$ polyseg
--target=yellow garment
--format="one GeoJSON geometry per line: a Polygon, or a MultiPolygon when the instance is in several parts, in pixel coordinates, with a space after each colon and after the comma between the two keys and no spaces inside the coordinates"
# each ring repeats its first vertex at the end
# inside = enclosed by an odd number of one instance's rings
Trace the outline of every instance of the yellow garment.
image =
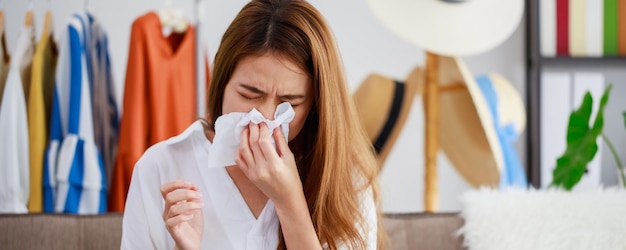
{"type": "Polygon", "coordinates": [[[29,203],[28,208],[31,213],[36,212],[42,212],[43,208],[43,164],[46,145],[48,138],[48,132],[50,121],[56,67],[58,52],[51,34],[44,33],[38,43],[33,60],[30,91],[29,91],[27,100],[29,131],[30,187],[29,203]]]}

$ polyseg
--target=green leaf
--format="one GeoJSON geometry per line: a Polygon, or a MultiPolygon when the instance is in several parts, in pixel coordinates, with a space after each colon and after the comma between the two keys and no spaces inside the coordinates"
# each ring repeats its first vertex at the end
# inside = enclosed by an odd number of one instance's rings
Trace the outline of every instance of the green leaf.
{"type": "Polygon", "coordinates": [[[605,90],[605,91],[602,97],[601,96],[600,105],[596,117],[592,131],[593,131],[593,133],[596,137],[600,135],[602,132],[603,127],[604,123],[603,119],[604,115],[603,116],[604,112],[603,111],[608,101],[609,94],[612,88],[612,85],[609,85],[605,90]]]}
{"type": "Polygon", "coordinates": [[[561,187],[567,190],[571,190],[580,180],[584,174],[588,163],[593,159],[598,149],[597,138],[602,132],[604,123],[603,118],[604,109],[608,101],[608,98],[612,85],[609,85],[603,94],[593,126],[589,127],[592,110],[593,102],[591,94],[587,92],[580,107],[572,112],[570,115],[567,132],[567,147],[562,156],[557,159],[557,165],[553,172],[553,180],[551,186],[561,187]]]}
{"type": "Polygon", "coordinates": [[[626,110],[623,114],[624,120],[624,125],[626,129],[626,110]]]}

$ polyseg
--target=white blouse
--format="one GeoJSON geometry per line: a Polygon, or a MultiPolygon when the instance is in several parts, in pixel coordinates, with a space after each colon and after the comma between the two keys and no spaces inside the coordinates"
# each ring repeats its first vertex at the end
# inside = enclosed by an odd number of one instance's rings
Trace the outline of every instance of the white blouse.
{"type": "MultiPolygon", "coordinates": [[[[197,121],[181,134],[168,140],[156,144],[147,150],[135,166],[124,212],[121,249],[145,249],[149,246],[154,249],[173,249],[175,243],[169,234],[162,219],[164,201],[159,190],[162,184],[178,179],[188,181],[194,184],[202,194],[204,225],[202,249],[276,249],[278,242],[278,227],[279,221],[272,200],[268,201],[258,218],[254,217],[236,186],[224,168],[212,168],[206,167],[212,143],[207,139],[201,122],[197,121]]],[[[368,240],[368,249],[376,249],[377,221],[376,208],[370,192],[364,192],[361,205],[367,225],[358,226],[361,232],[368,240]]]]}

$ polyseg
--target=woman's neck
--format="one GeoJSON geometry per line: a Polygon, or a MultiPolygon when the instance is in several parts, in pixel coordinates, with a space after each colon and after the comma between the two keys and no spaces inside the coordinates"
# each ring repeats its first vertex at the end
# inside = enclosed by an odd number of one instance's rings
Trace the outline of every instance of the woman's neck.
{"type": "Polygon", "coordinates": [[[215,136],[215,132],[213,126],[206,120],[202,119],[202,125],[203,125],[206,138],[212,143],[215,136]]]}

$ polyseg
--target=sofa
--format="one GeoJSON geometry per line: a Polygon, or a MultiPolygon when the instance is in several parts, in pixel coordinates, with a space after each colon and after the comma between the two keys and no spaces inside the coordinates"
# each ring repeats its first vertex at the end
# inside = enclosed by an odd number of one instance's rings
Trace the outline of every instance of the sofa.
{"type": "MultiPolygon", "coordinates": [[[[116,213],[110,213],[101,215],[88,215],[48,214],[0,214],[0,249],[10,250],[17,249],[119,249],[122,225],[122,214],[116,213]]],[[[457,236],[456,232],[463,224],[463,219],[455,213],[416,213],[412,214],[384,214],[383,225],[389,236],[389,244],[388,249],[435,249],[439,250],[456,249],[462,249],[462,236],[457,236]]]]}
{"type": "Polygon", "coordinates": [[[456,213],[413,213],[409,214],[385,214],[383,217],[383,226],[388,235],[388,245],[387,249],[401,249],[450,250],[465,249],[463,246],[463,236],[457,233],[464,224],[464,220],[456,213]]]}
{"type": "Polygon", "coordinates": [[[111,213],[100,215],[80,215],[82,216],[63,214],[4,214],[0,215],[0,249],[95,249],[119,249],[121,236],[122,220],[122,214],[118,213],[111,213]]]}

